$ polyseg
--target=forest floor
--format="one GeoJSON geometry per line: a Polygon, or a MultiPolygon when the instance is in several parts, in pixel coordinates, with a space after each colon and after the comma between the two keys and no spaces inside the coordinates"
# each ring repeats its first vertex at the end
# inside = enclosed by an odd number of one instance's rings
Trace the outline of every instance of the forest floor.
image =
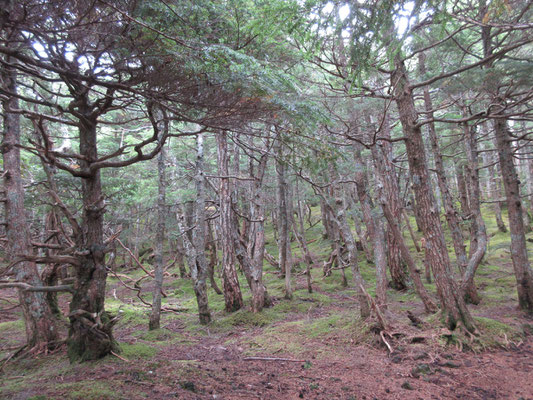
{"type": "MultiPolygon", "coordinates": [[[[359,318],[353,289],[344,287],[338,270],[328,277],[323,277],[321,268],[313,268],[313,293],[308,293],[303,275],[296,276],[293,300],[283,300],[283,280],[269,267],[265,273],[265,281],[270,292],[276,299],[274,306],[256,315],[245,309],[229,315],[223,311],[223,298],[211,290],[209,294],[214,321],[206,327],[197,322],[195,296],[188,279],[167,279],[165,305],[187,309],[182,312],[163,313],[161,330],[147,331],[147,309],[115,278],[109,280],[107,310],[123,315],[114,332],[122,350],[120,357],[110,356],[102,360],[80,364],[69,364],[64,346],[54,353],[21,358],[7,362],[0,373],[0,399],[11,399],[233,399],[533,399],[533,321],[517,309],[515,284],[508,252],[508,235],[494,233],[487,257],[475,278],[483,301],[470,307],[479,329],[479,337],[470,337],[443,328],[438,316],[424,314],[422,306],[412,291],[389,291],[389,305],[384,314],[391,326],[385,339],[392,349],[390,353],[381,337],[375,333],[373,319],[363,321],[359,318]],[[408,310],[422,322],[414,327],[407,315],[408,310]]],[[[24,328],[18,309],[0,313],[0,358],[7,356],[24,342],[24,328]]],[[[372,295],[373,267],[362,261],[362,271],[372,295]]],[[[2,292],[3,308],[6,300],[16,303],[16,292],[2,292]]],[[[61,295],[60,304],[65,313],[68,308],[68,295],[61,295]]],[[[149,301],[151,288],[147,283],[142,291],[149,301]]],[[[314,251],[325,246],[318,240],[311,244],[314,251]]],[[[66,322],[62,321],[63,329],[66,336],[66,322]]],[[[348,283],[352,277],[347,270],[348,283]]],[[[434,285],[427,286],[434,292],[434,285]]]]}

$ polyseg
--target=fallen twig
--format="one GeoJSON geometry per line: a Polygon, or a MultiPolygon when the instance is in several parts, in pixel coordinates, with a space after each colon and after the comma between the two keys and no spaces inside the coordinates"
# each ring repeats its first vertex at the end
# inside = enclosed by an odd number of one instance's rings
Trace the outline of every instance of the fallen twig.
{"type": "Polygon", "coordinates": [[[305,360],[301,360],[285,358],[269,357],[246,357],[242,359],[245,361],[269,361],[290,362],[294,362],[303,363],[307,361],[305,360]]]}
{"type": "Polygon", "coordinates": [[[123,361],[130,363],[128,362],[131,362],[127,359],[123,357],[112,351],[111,350],[111,354],[116,357],[123,361]]]}
{"type": "Polygon", "coordinates": [[[382,331],[380,331],[380,336],[382,340],[387,347],[390,353],[394,352],[391,346],[387,341],[385,338],[385,333],[382,329],[382,331]]]}
{"type": "Polygon", "coordinates": [[[2,371],[2,370],[9,361],[13,358],[19,355],[23,350],[27,348],[27,346],[26,344],[22,346],[16,351],[10,355],[4,358],[2,365],[0,365],[0,371],[2,371]]]}

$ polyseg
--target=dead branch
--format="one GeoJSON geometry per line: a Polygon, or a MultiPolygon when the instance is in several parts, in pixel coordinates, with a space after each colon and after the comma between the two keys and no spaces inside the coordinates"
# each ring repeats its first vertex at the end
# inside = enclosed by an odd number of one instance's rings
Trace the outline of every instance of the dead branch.
{"type": "Polygon", "coordinates": [[[285,358],[269,357],[247,357],[243,358],[243,361],[272,361],[287,362],[291,362],[304,363],[307,361],[305,360],[301,360],[285,358]]]}
{"type": "Polygon", "coordinates": [[[131,361],[123,357],[112,351],[111,350],[111,354],[116,357],[123,361],[130,363],[129,362],[131,361]]]}
{"type": "Polygon", "coordinates": [[[73,285],[44,286],[33,286],[23,282],[14,282],[0,281],[0,289],[7,288],[18,288],[25,291],[32,292],[68,292],[73,293],[74,289],[73,285]]]}
{"type": "Polygon", "coordinates": [[[367,298],[370,304],[372,309],[375,313],[379,323],[382,331],[388,331],[390,327],[389,326],[382,314],[379,307],[363,286],[364,285],[359,285],[359,286],[367,298]]]}
{"type": "Polygon", "coordinates": [[[120,239],[116,238],[116,240],[130,255],[141,269],[148,275],[153,278],[154,277],[153,273],[147,270],[140,262],[136,256],[135,258],[135,256],[131,250],[122,243],[120,239]]]}

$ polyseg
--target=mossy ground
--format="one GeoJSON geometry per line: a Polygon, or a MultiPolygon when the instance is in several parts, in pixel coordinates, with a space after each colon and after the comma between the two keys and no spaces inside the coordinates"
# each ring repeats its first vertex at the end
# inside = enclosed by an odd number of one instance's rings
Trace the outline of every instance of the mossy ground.
{"type": "MultiPolygon", "coordinates": [[[[341,271],[335,269],[331,276],[323,277],[321,264],[312,269],[313,293],[307,293],[303,263],[294,269],[293,300],[284,300],[284,282],[273,267],[265,263],[264,281],[274,301],[273,306],[253,314],[248,307],[233,313],[224,312],[224,298],[209,288],[209,302],[213,320],[209,325],[200,325],[196,312],[196,299],[190,280],[177,278],[178,268],[168,271],[173,275],[165,280],[165,305],[184,311],[163,313],[160,330],[147,331],[149,308],[145,306],[115,278],[109,278],[106,310],[121,317],[115,328],[115,335],[121,347],[120,359],[114,356],[83,364],[69,364],[64,351],[53,354],[15,360],[8,363],[1,376],[0,397],[9,398],[18,393],[26,393],[28,398],[35,398],[102,399],[143,398],[155,395],[146,389],[159,384],[177,385],[185,393],[197,392],[198,386],[190,383],[200,378],[220,380],[228,379],[224,370],[215,370],[199,361],[202,357],[213,357],[218,352],[232,360],[247,356],[291,357],[309,360],[309,365],[326,360],[346,360],[346,349],[378,346],[386,357],[386,348],[374,331],[372,321],[362,321],[359,316],[350,268],[345,270],[348,286],[342,286],[341,271]]],[[[517,298],[509,251],[510,234],[498,232],[490,213],[486,221],[490,239],[487,254],[476,275],[476,281],[482,300],[480,304],[468,306],[475,317],[479,335],[474,338],[458,331],[447,335],[438,315],[424,315],[420,302],[411,288],[401,292],[388,290],[388,307],[384,314],[399,335],[389,339],[397,351],[408,351],[411,338],[424,335],[428,353],[460,349],[478,352],[488,349],[512,348],[520,345],[533,330],[532,326],[516,308],[517,298]],[[413,328],[407,317],[407,310],[417,314],[423,321],[423,327],[413,328]]],[[[0,322],[1,347],[0,353],[3,357],[11,352],[6,349],[23,343],[24,325],[16,313],[11,313],[11,320],[0,322]]],[[[320,223],[307,231],[310,249],[319,260],[324,260],[331,250],[330,243],[321,237],[322,229],[320,223]]],[[[361,253],[359,264],[370,295],[375,293],[374,266],[366,261],[361,253]]],[[[410,237],[405,232],[405,238],[421,269],[423,255],[416,253],[410,237]]],[[[272,233],[269,227],[267,250],[274,256],[277,252],[272,233]]],[[[240,275],[245,304],[250,304],[250,296],[245,279],[240,275]]],[[[149,301],[151,297],[151,287],[148,280],[141,296],[149,301]]],[[[68,295],[61,295],[60,303],[65,311],[68,295]]],[[[429,292],[435,295],[435,284],[425,284],[429,292]]],[[[294,257],[301,257],[301,252],[294,242],[294,257]]],[[[132,274],[141,277],[143,272],[136,271],[132,274]]],[[[453,250],[450,246],[450,254],[453,259],[453,250]]]]}

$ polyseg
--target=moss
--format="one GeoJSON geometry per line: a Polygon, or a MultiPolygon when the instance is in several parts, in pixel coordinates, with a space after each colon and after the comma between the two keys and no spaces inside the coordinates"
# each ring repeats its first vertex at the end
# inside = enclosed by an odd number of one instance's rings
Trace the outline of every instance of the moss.
{"type": "Polygon", "coordinates": [[[10,321],[0,323],[0,333],[4,334],[5,333],[24,332],[25,327],[24,326],[24,322],[22,319],[18,319],[20,320],[10,321]]]}
{"type": "Polygon", "coordinates": [[[272,317],[273,313],[266,311],[259,313],[254,313],[250,311],[246,310],[239,310],[239,311],[229,314],[217,321],[213,325],[219,328],[228,328],[236,326],[245,327],[261,327],[269,324],[273,320],[272,317]]]}
{"type": "MultiPolygon", "coordinates": [[[[524,332],[520,327],[516,327],[493,319],[481,317],[474,317],[475,323],[479,333],[475,336],[467,334],[463,331],[458,329],[453,332],[445,331],[439,337],[437,342],[443,346],[453,346],[460,349],[465,350],[481,351],[494,348],[507,348],[512,345],[521,340],[524,332]]],[[[435,315],[431,319],[435,320],[435,315]]]]}
{"type": "Polygon", "coordinates": [[[133,332],[132,335],[141,339],[152,342],[166,341],[172,338],[172,332],[168,330],[164,329],[158,329],[154,330],[133,332]]]}
{"type": "Polygon", "coordinates": [[[481,334],[479,338],[480,344],[484,347],[507,347],[512,342],[521,340],[523,333],[521,329],[490,318],[475,317],[476,324],[481,334]]]}
{"type": "Polygon", "coordinates": [[[119,325],[132,325],[147,324],[148,318],[148,309],[144,307],[127,304],[113,300],[107,300],[106,303],[106,310],[111,313],[119,316],[119,325]]]}
{"type": "Polygon", "coordinates": [[[154,357],[157,353],[158,349],[147,344],[143,343],[137,343],[133,344],[121,343],[120,346],[122,350],[121,355],[125,358],[129,360],[140,359],[146,359],[154,357]]]}
{"type": "Polygon", "coordinates": [[[272,327],[267,328],[259,335],[257,335],[250,339],[244,341],[243,344],[248,346],[246,353],[251,355],[267,353],[268,354],[288,354],[297,355],[304,352],[304,340],[299,332],[302,321],[295,321],[272,327]]]}
{"type": "Polygon", "coordinates": [[[346,321],[342,321],[343,316],[336,314],[321,318],[320,318],[305,322],[302,327],[301,332],[305,335],[309,337],[314,338],[327,335],[336,330],[342,326],[346,326],[346,321]]]}
{"type": "Polygon", "coordinates": [[[67,399],[74,400],[114,400],[123,399],[124,395],[118,387],[118,384],[112,381],[100,381],[89,380],[65,384],[60,384],[56,386],[56,389],[62,392],[67,399]]]}
{"type": "Polygon", "coordinates": [[[19,381],[11,380],[1,380],[2,384],[0,386],[0,398],[6,398],[6,399],[11,397],[11,395],[15,394],[23,390],[28,390],[29,388],[28,383],[23,380],[19,381]]]}
{"type": "MultiPolygon", "coordinates": [[[[18,345],[23,345],[25,340],[25,329],[24,322],[22,318],[14,321],[9,321],[0,323],[0,336],[2,340],[3,345],[7,347],[12,347],[18,345]]],[[[0,351],[0,360],[6,356],[11,352],[8,351],[0,351]]]]}

